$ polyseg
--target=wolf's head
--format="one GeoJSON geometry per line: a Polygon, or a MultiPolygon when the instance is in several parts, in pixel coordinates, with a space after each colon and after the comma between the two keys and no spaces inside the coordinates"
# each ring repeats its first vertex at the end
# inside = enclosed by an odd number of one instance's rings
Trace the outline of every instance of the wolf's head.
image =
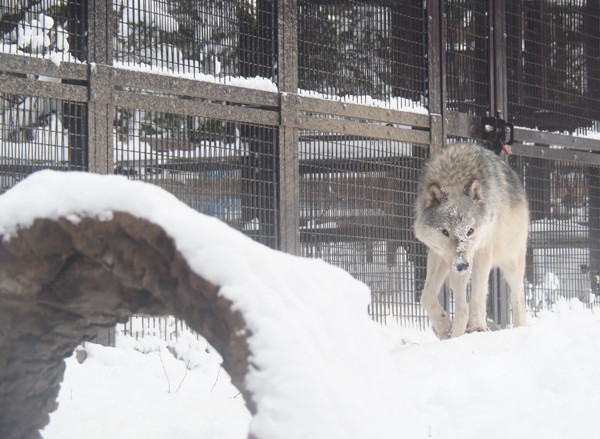
{"type": "Polygon", "coordinates": [[[447,262],[457,273],[469,273],[472,265],[473,256],[487,232],[490,224],[482,187],[479,180],[473,179],[464,186],[446,188],[435,182],[429,183],[422,191],[417,207],[415,224],[414,228],[416,237],[447,262]]]}

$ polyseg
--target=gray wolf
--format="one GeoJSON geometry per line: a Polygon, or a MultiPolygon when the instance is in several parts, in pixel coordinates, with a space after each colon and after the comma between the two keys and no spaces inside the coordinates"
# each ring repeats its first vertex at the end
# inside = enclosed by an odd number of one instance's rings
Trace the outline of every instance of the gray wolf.
{"type": "Polygon", "coordinates": [[[467,332],[487,330],[486,319],[486,308],[489,274],[492,268],[497,267],[501,269],[511,291],[510,299],[514,326],[526,325],[525,297],[523,284],[525,271],[529,213],[525,192],[517,176],[504,161],[493,153],[473,143],[461,143],[442,148],[429,159],[424,166],[419,184],[415,206],[414,235],[428,247],[426,278],[421,300],[437,336],[442,339],[459,336],[467,332]],[[455,314],[453,323],[438,300],[438,294],[447,277],[455,302],[455,314]],[[471,297],[467,304],[467,285],[471,278],[471,297]]]}

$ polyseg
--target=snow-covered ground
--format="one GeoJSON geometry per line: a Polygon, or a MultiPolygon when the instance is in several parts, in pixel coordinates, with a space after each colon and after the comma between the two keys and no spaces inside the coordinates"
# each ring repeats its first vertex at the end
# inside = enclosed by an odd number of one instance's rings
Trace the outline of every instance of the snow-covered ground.
{"type": "MultiPolygon", "coordinates": [[[[411,403],[418,414],[417,420],[411,410],[399,415],[407,426],[406,432],[390,432],[389,437],[456,439],[557,438],[593,438],[598,434],[597,416],[600,411],[600,313],[587,310],[578,302],[563,302],[556,305],[554,312],[545,311],[525,328],[473,334],[449,341],[439,341],[429,332],[412,332],[399,327],[382,327],[378,329],[399,374],[394,378],[401,392],[394,397],[399,405],[411,403]]],[[[81,438],[186,438],[246,439],[250,416],[237,392],[219,366],[219,356],[202,341],[183,332],[169,351],[166,342],[151,337],[138,341],[122,335],[117,338],[117,348],[109,348],[89,343],[84,346],[89,356],[81,365],[73,356],[67,360],[67,369],[59,398],[59,409],[51,417],[51,422],[42,433],[45,439],[81,438]],[[171,351],[181,358],[176,360],[171,351]]],[[[359,405],[362,397],[350,387],[342,390],[359,405]]],[[[320,425],[314,423],[314,438],[319,438],[320,425]]],[[[362,347],[358,342],[355,349],[360,352],[362,347]]],[[[335,407],[331,407],[331,415],[335,417],[335,407]]],[[[367,382],[373,377],[363,376],[367,382]]]]}
{"type": "Polygon", "coordinates": [[[170,344],[154,339],[134,340],[119,336],[116,349],[86,344],[87,358],[81,363],[71,357],[59,398],[60,407],[43,433],[45,438],[245,438],[249,430],[261,439],[461,438],[589,438],[597,435],[597,414],[600,408],[600,316],[577,302],[558,302],[553,313],[544,311],[525,328],[470,335],[441,343],[429,332],[412,332],[399,327],[381,327],[369,319],[367,311],[370,295],[367,287],[342,270],[319,261],[291,256],[262,246],[219,221],[196,212],[159,187],[116,176],[44,171],[33,174],[0,197],[0,239],[12,239],[20,228],[28,227],[37,218],[55,219],[63,216],[75,224],[85,217],[110,220],[114,211],[125,211],[161,226],[172,238],[192,269],[209,281],[221,286],[220,291],[242,314],[251,332],[248,340],[253,364],[245,378],[256,402],[257,412],[252,419],[220,366],[219,356],[202,340],[186,333],[170,344]]]}
{"type": "Polygon", "coordinates": [[[74,355],[67,360],[67,369],[59,398],[60,410],[54,413],[50,424],[42,433],[45,438],[73,439],[78,438],[219,438],[246,438],[250,416],[239,393],[232,385],[227,374],[220,366],[220,355],[209,348],[204,340],[199,340],[185,332],[177,341],[169,345],[157,338],[149,337],[138,340],[125,336],[118,336],[116,349],[86,342],[83,347],[88,357],[80,364],[74,355]]]}

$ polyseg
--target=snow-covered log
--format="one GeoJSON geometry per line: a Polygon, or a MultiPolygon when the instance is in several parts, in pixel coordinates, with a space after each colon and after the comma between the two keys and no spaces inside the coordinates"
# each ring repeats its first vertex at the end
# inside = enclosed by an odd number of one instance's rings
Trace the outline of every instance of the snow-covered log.
{"type": "Polygon", "coordinates": [[[250,410],[254,411],[254,403],[244,384],[249,355],[244,318],[231,308],[231,302],[218,294],[219,287],[193,272],[170,238],[161,227],[127,213],[115,212],[110,220],[83,218],[74,222],[62,217],[55,220],[37,219],[31,226],[21,229],[9,240],[0,243],[0,362],[0,437],[38,437],[38,429],[47,425],[49,412],[53,411],[64,369],[64,359],[84,340],[93,338],[98,327],[110,327],[127,319],[131,314],[176,315],[201,334],[222,354],[225,368],[244,397],[250,410]]]}
{"type": "Polygon", "coordinates": [[[196,212],[159,187],[119,176],[104,176],[86,173],[43,171],[33,174],[0,197],[0,437],[38,437],[38,430],[48,423],[48,413],[56,408],[56,397],[64,370],[64,360],[80,342],[93,336],[97,326],[109,327],[135,313],[176,315],[208,339],[223,357],[223,366],[243,396],[253,416],[248,436],[263,439],[327,438],[362,439],[366,437],[393,438],[408,427],[399,414],[414,410],[410,405],[397,403],[399,377],[378,327],[368,318],[369,288],[344,271],[319,260],[296,257],[263,246],[216,219],[196,212]]]}

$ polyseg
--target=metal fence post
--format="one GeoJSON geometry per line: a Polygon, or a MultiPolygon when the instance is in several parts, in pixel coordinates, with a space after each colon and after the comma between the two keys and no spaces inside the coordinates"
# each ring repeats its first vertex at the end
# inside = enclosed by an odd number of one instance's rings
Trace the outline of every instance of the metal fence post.
{"type": "MultiPolygon", "coordinates": [[[[113,87],[111,71],[108,66],[112,65],[112,8],[111,3],[98,0],[94,0],[89,3],[88,20],[88,73],[89,77],[88,128],[88,168],[90,172],[105,174],[112,174],[113,164],[112,137],[110,133],[114,117],[114,110],[111,104],[113,87]]],[[[111,328],[98,328],[95,342],[107,346],[115,346],[115,327],[111,328]]]]}
{"type": "MultiPolygon", "coordinates": [[[[446,109],[447,91],[445,76],[446,66],[446,44],[447,22],[445,16],[445,0],[427,1],[428,65],[428,109],[431,117],[429,156],[445,144],[448,120],[445,116],[446,109]]],[[[415,251],[415,288],[419,299],[422,292],[426,276],[427,248],[415,239],[414,243],[415,251]]],[[[446,283],[439,294],[440,301],[446,310],[450,310],[450,290],[446,283]]]]}
{"type": "Polygon", "coordinates": [[[445,88],[443,82],[443,74],[445,58],[444,53],[445,38],[444,33],[445,20],[442,20],[443,14],[443,0],[427,2],[428,63],[428,108],[431,119],[431,126],[430,130],[431,138],[431,148],[438,148],[444,144],[444,121],[443,117],[444,109],[444,98],[445,88]]]}
{"type": "MultiPolygon", "coordinates": [[[[507,80],[506,7],[506,0],[490,0],[489,5],[491,14],[490,39],[492,58],[490,62],[490,86],[491,114],[511,120],[507,113],[508,109],[507,80]]],[[[501,327],[506,327],[510,321],[509,290],[508,286],[497,268],[493,274],[494,281],[492,283],[493,288],[491,296],[493,313],[491,314],[496,324],[501,327]]]]}
{"type": "Polygon", "coordinates": [[[300,219],[299,194],[299,180],[298,131],[290,118],[297,117],[298,111],[295,106],[298,89],[298,11],[297,0],[278,0],[277,32],[278,42],[278,86],[281,98],[280,111],[279,142],[278,202],[280,219],[279,226],[280,247],[283,251],[294,254],[300,254],[300,236],[299,223],[300,219]]]}
{"type": "Polygon", "coordinates": [[[111,102],[113,89],[110,71],[108,66],[112,65],[112,17],[112,8],[109,3],[98,0],[94,0],[89,3],[88,44],[89,84],[88,125],[88,144],[89,150],[88,155],[89,171],[104,174],[112,173],[113,165],[112,141],[110,131],[113,124],[114,112],[111,102]]]}

